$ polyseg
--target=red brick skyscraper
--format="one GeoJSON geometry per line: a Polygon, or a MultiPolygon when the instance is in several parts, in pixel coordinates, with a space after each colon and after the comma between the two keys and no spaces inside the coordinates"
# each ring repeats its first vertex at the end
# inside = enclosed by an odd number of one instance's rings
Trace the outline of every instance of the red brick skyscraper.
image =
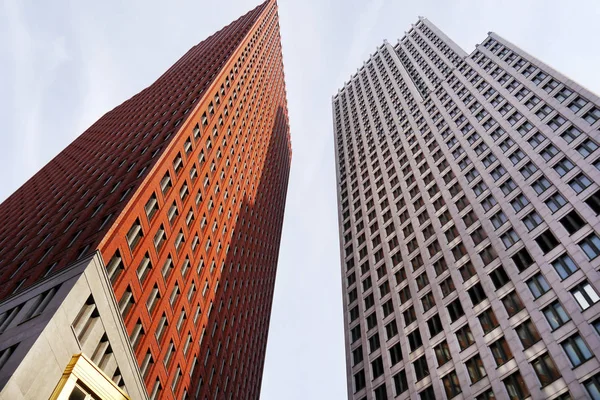
{"type": "Polygon", "coordinates": [[[0,206],[0,398],[46,398],[60,390],[116,390],[132,398],[255,398],[259,397],[291,157],[291,150],[276,0],[269,0],[191,49],[152,85],[103,116],[0,206]],[[91,369],[101,369],[114,383],[86,381],[75,372],[56,386],[67,365],[82,365],[73,355],[81,353],[91,369]],[[42,382],[24,387],[17,378],[30,375],[29,383],[38,378],[34,373],[47,376],[49,393],[42,382]],[[43,351],[52,351],[59,361],[31,367],[34,349],[38,358],[54,358],[43,351]],[[105,278],[104,289],[94,287],[105,278]],[[57,350],[57,341],[65,344],[57,350]]]}

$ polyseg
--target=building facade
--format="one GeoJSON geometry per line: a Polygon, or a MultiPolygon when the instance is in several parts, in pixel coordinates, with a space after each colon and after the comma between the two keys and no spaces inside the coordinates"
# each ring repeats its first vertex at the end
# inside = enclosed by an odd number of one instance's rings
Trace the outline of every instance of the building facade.
{"type": "Polygon", "coordinates": [[[259,397],[291,157],[291,147],[276,0],[268,0],[191,49],[153,84],[103,116],[0,206],[0,399],[83,398],[92,394],[104,399],[231,399],[259,397]]]}
{"type": "Polygon", "coordinates": [[[565,399],[600,398],[600,218],[600,150],[600,99],[596,95],[492,32],[470,55],[427,20],[422,17],[396,45],[385,42],[332,99],[333,107],[348,386],[349,399],[565,399]]]}

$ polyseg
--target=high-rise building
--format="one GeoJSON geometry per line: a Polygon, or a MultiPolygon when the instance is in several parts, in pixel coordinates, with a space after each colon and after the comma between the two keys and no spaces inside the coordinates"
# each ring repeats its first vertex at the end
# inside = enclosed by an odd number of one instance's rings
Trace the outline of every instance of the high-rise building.
{"type": "Polygon", "coordinates": [[[397,44],[384,43],[332,99],[333,107],[343,285],[348,388],[350,399],[571,399],[600,398],[600,191],[600,132],[600,99],[596,95],[492,32],[470,55],[422,17],[397,44]]]}
{"type": "Polygon", "coordinates": [[[103,116],[0,206],[0,399],[126,399],[226,399],[259,398],[291,157],[291,150],[276,0],[269,0],[191,49],[153,84],[103,116]]]}

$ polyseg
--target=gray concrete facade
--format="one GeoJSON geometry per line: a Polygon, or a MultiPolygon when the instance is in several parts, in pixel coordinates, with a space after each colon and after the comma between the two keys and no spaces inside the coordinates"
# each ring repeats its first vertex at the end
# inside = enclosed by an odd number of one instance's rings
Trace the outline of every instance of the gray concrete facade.
{"type": "Polygon", "coordinates": [[[425,18],[421,18],[397,44],[384,43],[332,99],[333,107],[348,387],[349,399],[563,399],[600,398],[600,273],[600,169],[600,97],[493,33],[469,55],[425,18]]]}
{"type": "Polygon", "coordinates": [[[124,392],[132,399],[148,399],[145,386],[103,263],[99,252],[90,257],[84,259],[10,298],[0,304],[0,400],[50,399],[73,355],[83,354],[124,392]]]}

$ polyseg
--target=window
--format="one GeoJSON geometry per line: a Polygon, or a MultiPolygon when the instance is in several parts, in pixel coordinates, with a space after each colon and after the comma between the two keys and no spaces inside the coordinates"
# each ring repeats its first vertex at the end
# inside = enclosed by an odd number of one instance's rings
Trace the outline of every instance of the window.
{"type": "Polygon", "coordinates": [[[405,327],[409,325],[417,320],[415,311],[413,306],[410,306],[408,309],[403,312],[403,316],[405,321],[405,327]]]}
{"type": "Polygon", "coordinates": [[[423,357],[418,358],[413,364],[415,371],[417,382],[422,380],[423,379],[427,376],[429,376],[429,372],[427,363],[426,358],[425,356],[421,356],[423,357]]]}
{"type": "Polygon", "coordinates": [[[588,235],[588,236],[578,243],[581,248],[584,252],[590,261],[594,259],[600,255],[600,239],[595,233],[588,235]]]}
{"type": "Polygon", "coordinates": [[[571,289],[571,293],[575,299],[583,311],[587,309],[600,300],[600,298],[595,290],[588,282],[584,280],[571,289]]]}
{"type": "Polygon", "coordinates": [[[495,400],[497,399],[492,389],[489,389],[487,390],[476,397],[476,400],[495,400]]]}
{"type": "Polygon", "coordinates": [[[543,388],[561,377],[561,375],[549,354],[547,353],[532,361],[532,365],[541,384],[543,388]]]}
{"type": "Polygon", "coordinates": [[[554,170],[562,177],[564,176],[574,168],[574,165],[569,158],[564,157],[564,158],[557,162],[553,167],[554,170]]]}
{"type": "Polygon", "coordinates": [[[167,172],[162,179],[160,183],[161,188],[163,195],[167,193],[170,189],[172,187],[172,183],[171,178],[169,172],[167,172]]]}
{"type": "Polygon", "coordinates": [[[510,202],[512,206],[516,213],[520,212],[523,209],[529,204],[529,201],[522,193],[518,195],[510,202]]]}
{"type": "Polygon", "coordinates": [[[472,302],[473,306],[476,306],[487,298],[484,290],[480,283],[478,282],[470,288],[468,289],[468,293],[472,302]]]}
{"type": "Polygon", "coordinates": [[[408,339],[410,347],[411,352],[413,352],[419,348],[423,345],[422,338],[420,334],[420,330],[418,328],[412,332],[408,335],[408,339]]]}
{"type": "Polygon", "coordinates": [[[508,230],[501,236],[501,239],[506,249],[510,248],[511,247],[519,241],[520,239],[516,232],[512,228],[508,230]]]}
{"type": "Polygon", "coordinates": [[[567,214],[562,218],[559,221],[565,228],[570,235],[575,233],[585,225],[585,222],[579,215],[575,210],[573,210],[567,214]]]}
{"type": "Polygon", "coordinates": [[[472,384],[477,382],[486,376],[486,371],[483,365],[480,355],[476,355],[465,362],[470,379],[472,384]]]}
{"type": "Polygon", "coordinates": [[[600,400],[600,374],[596,374],[596,375],[589,379],[584,382],[584,386],[585,386],[588,393],[593,400],[600,400]]]}
{"type": "Polygon", "coordinates": [[[550,144],[540,151],[540,154],[545,161],[548,162],[559,153],[559,151],[554,145],[550,144]]]}
{"type": "Polygon", "coordinates": [[[128,232],[126,236],[127,242],[132,252],[135,248],[143,236],[142,228],[139,219],[136,219],[135,223],[132,226],[128,232]]]}
{"type": "Polygon", "coordinates": [[[444,281],[440,282],[440,287],[442,291],[443,297],[447,296],[451,293],[455,291],[455,286],[451,277],[452,276],[447,277],[444,281]]]}
{"type": "Polygon", "coordinates": [[[579,268],[572,259],[566,252],[552,262],[552,265],[562,280],[563,280],[572,275],[579,268]]]}
{"type": "Polygon", "coordinates": [[[152,314],[154,310],[157,303],[161,296],[157,285],[155,284],[149,295],[146,303],[149,314],[153,315],[152,314]]]}
{"type": "Polygon", "coordinates": [[[362,346],[360,346],[358,347],[352,351],[353,366],[354,366],[363,361],[363,357],[362,346]]]}
{"type": "Polygon", "coordinates": [[[459,380],[455,371],[453,371],[443,377],[442,380],[446,394],[447,398],[449,399],[453,398],[458,395],[462,392],[460,385],[459,380]]]}
{"type": "Polygon", "coordinates": [[[594,211],[596,215],[600,215],[600,190],[598,190],[585,200],[586,204],[594,211]]]}
{"type": "Polygon", "coordinates": [[[392,365],[393,366],[400,362],[403,359],[401,346],[399,342],[395,344],[389,349],[391,363],[392,365]]]}
{"type": "Polygon", "coordinates": [[[542,310],[552,330],[558,329],[560,327],[570,320],[570,318],[558,300],[556,300],[542,310]]]}
{"type": "Polygon", "coordinates": [[[499,324],[493,311],[491,308],[489,308],[483,312],[478,316],[484,335],[489,333],[499,326],[499,324]]]}
{"type": "Polygon", "coordinates": [[[550,183],[545,176],[542,175],[542,176],[532,183],[532,187],[538,196],[548,189],[551,185],[550,183]]]}
{"type": "Polygon", "coordinates": [[[372,353],[379,349],[380,347],[380,342],[379,335],[380,334],[376,333],[375,334],[368,338],[369,346],[370,353],[372,353]]]}
{"type": "Polygon", "coordinates": [[[560,114],[556,114],[551,120],[547,122],[547,124],[552,130],[556,131],[562,126],[566,123],[566,119],[562,116],[560,114]]]}
{"type": "Polygon", "coordinates": [[[583,119],[584,119],[591,125],[592,125],[600,119],[600,109],[593,107],[587,112],[583,115],[583,119]]]}
{"type": "Polygon", "coordinates": [[[380,356],[371,362],[371,364],[373,379],[375,379],[382,375],[384,371],[382,357],[380,356]]]}
{"type": "Polygon", "coordinates": [[[525,154],[520,148],[516,150],[509,156],[509,158],[514,166],[515,165],[519,163],[525,156],[525,154]]]}
{"type": "Polygon", "coordinates": [[[540,235],[534,239],[544,254],[548,253],[552,250],[559,245],[559,242],[549,229],[540,234],[540,235]]]}
{"type": "Polygon", "coordinates": [[[582,133],[581,131],[574,126],[571,126],[566,129],[563,132],[563,133],[559,135],[568,143],[570,143],[579,137],[582,133]]]}
{"type": "Polygon", "coordinates": [[[513,358],[512,353],[508,344],[504,337],[497,340],[489,346],[492,353],[494,357],[497,367],[499,367],[507,362],[513,358]]]}
{"type": "Polygon", "coordinates": [[[542,340],[535,326],[529,318],[528,320],[516,327],[516,331],[522,344],[524,349],[527,349],[540,340],[542,340]]]}
{"type": "Polygon", "coordinates": [[[528,231],[530,232],[542,223],[543,221],[541,217],[536,211],[532,211],[522,219],[523,224],[527,227],[528,231]]]}
{"type": "Polygon", "coordinates": [[[531,176],[536,172],[538,171],[538,169],[536,165],[531,162],[528,162],[519,170],[522,175],[525,178],[523,179],[527,179],[531,176]]]}
{"type": "Polygon", "coordinates": [[[515,315],[524,308],[524,307],[516,291],[513,291],[503,298],[501,300],[508,314],[509,318],[515,315]]]}
{"type": "Polygon", "coordinates": [[[152,218],[155,214],[158,209],[158,204],[157,200],[156,195],[154,192],[146,204],[145,207],[146,214],[149,221],[153,219],[152,218]]]}
{"type": "Polygon", "coordinates": [[[443,365],[452,359],[451,353],[448,345],[446,341],[445,340],[438,345],[434,347],[434,351],[436,355],[438,366],[439,367],[443,365]]]}
{"type": "Polygon", "coordinates": [[[460,329],[456,332],[457,340],[458,340],[461,351],[464,350],[470,346],[475,342],[474,337],[468,325],[465,325],[460,329]]]}
{"type": "Polygon", "coordinates": [[[513,261],[519,272],[523,272],[524,271],[535,262],[533,260],[526,248],[523,248],[523,249],[517,252],[512,258],[513,261]]]}
{"type": "Polygon", "coordinates": [[[433,389],[433,386],[428,386],[428,387],[419,393],[419,400],[437,400],[435,396],[435,393],[433,389]]]}
{"type": "Polygon", "coordinates": [[[573,94],[573,91],[571,90],[567,87],[563,87],[562,89],[557,92],[554,96],[560,103],[562,103],[569,97],[573,94]]]}
{"type": "Polygon", "coordinates": [[[507,222],[508,220],[505,214],[501,211],[494,215],[490,218],[493,225],[495,229],[497,229],[507,222]]]}
{"type": "Polygon", "coordinates": [[[498,257],[496,252],[492,246],[488,246],[479,252],[479,256],[483,262],[484,266],[486,266],[493,262],[498,257]]]}
{"type": "Polygon", "coordinates": [[[387,391],[385,383],[374,389],[375,400],[387,400],[388,398],[387,391]]]}
{"type": "Polygon", "coordinates": [[[537,299],[550,290],[550,287],[543,275],[539,271],[531,278],[526,282],[535,299],[537,299]]]}
{"type": "Polygon", "coordinates": [[[457,299],[450,303],[449,303],[447,307],[451,322],[455,322],[456,320],[464,315],[464,311],[460,302],[459,299],[457,299]]]}
{"type": "Polygon", "coordinates": [[[500,185],[500,188],[505,196],[507,196],[513,191],[517,189],[517,185],[516,184],[512,178],[508,178],[504,183],[500,185]]]}
{"type": "Polygon", "coordinates": [[[577,113],[578,112],[588,104],[589,102],[580,96],[577,96],[573,101],[572,100],[568,106],[568,107],[573,113],[577,113]]]}
{"type": "Polygon", "coordinates": [[[569,180],[569,184],[574,191],[578,194],[582,192],[589,187],[592,183],[588,177],[584,174],[580,173],[570,181],[569,180]]]}
{"type": "Polygon", "coordinates": [[[545,202],[545,203],[552,213],[554,213],[564,206],[567,202],[562,195],[558,192],[548,198],[545,202]]]}
{"type": "Polygon", "coordinates": [[[586,158],[595,151],[598,147],[598,145],[592,140],[588,138],[583,141],[576,149],[584,158],[586,158]]]}
{"type": "Polygon", "coordinates": [[[175,200],[169,209],[167,216],[170,224],[173,225],[174,222],[176,218],[179,214],[177,206],[177,202],[176,204],[175,200]]]}
{"type": "Polygon", "coordinates": [[[443,331],[443,326],[440,318],[438,314],[437,314],[430,318],[427,322],[430,333],[430,337],[433,337],[443,331]]]}
{"type": "Polygon", "coordinates": [[[407,383],[406,372],[403,370],[394,375],[393,377],[394,385],[396,393],[396,397],[408,390],[408,385],[407,383]]]}
{"type": "Polygon", "coordinates": [[[504,286],[505,285],[510,281],[507,274],[502,265],[500,265],[500,266],[492,271],[491,271],[489,275],[491,279],[495,289],[497,290],[504,286]]]}
{"type": "Polygon", "coordinates": [[[157,252],[159,252],[162,247],[162,246],[166,240],[166,236],[164,228],[165,227],[161,224],[160,228],[157,231],[154,237],[154,245],[157,252]]]}
{"type": "Polygon", "coordinates": [[[472,277],[476,275],[476,272],[473,265],[470,261],[469,261],[459,268],[459,272],[460,272],[464,282],[468,280],[472,277]]]}
{"type": "Polygon", "coordinates": [[[358,373],[354,374],[354,384],[355,390],[353,391],[357,392],[363,389],[364,389],[366,383],[365,378],[364,370],[360,370],[358,373]]]}
{"type": "Polygon", "coordinates": [[[593,357],[591,352],[579,334],[575,334],[564,341],[561,344],[571,363],[573,367],[577,367],[593,357]]]}
{"type": "Polygon", "coordinates": [[[519,371],[517,371],[509,376],[503,380],[503,382],[508,393],[510,400],[519,400],[524,399],[530,396],[529,391],[519,371]]]}

